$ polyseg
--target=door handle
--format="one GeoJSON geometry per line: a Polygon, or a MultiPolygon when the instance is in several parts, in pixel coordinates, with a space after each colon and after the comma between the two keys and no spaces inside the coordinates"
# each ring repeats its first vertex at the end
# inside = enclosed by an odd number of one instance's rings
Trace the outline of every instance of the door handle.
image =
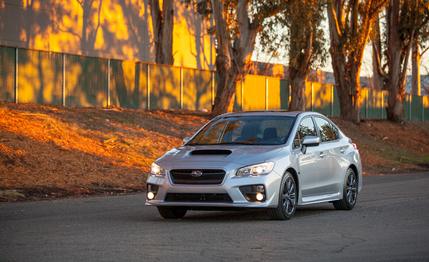
{"type": "Polygon", "coordinates": [[[326,156],[326,153],[324,152],[320,152],[320,155],[318,155],[322,158],[326,156]]]}

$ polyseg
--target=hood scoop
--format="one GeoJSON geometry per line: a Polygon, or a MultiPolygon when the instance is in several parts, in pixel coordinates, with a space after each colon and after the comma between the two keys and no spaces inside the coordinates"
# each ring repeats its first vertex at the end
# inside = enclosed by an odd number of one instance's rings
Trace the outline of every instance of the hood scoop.
{"type": "Polygon", "coordinates": [[[195,150],[191,152],[191,155],[222,155],[226,156],[232,153],[232,151],[231,150],[213,149],[203,149],[199,150],[195,150]]]}

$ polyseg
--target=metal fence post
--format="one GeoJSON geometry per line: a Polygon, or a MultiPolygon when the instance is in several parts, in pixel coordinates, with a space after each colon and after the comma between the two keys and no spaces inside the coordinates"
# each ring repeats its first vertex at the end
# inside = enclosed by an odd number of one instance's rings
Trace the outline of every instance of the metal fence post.
{"type": "Polygon", "coordinates": [[[313,104],[314,100],[314,96],[313,92],[314,94],[313,87],[313,82],[310,82],[311,94],[311,111],[315,110],[314,109],[313,106],[314,108],[313,104]]]}
{"type": "Polygon", "coordinates": [[[19,88],[18,90],[19,81],[18,83],[19,79],[18,75],[19,73],[19,69],[18,62],[19,64],[18,57],[18,48],[15,48],[15,64],[14,87],[15,99],[15,103],[19,103],[19,88]]]}
{"type": "Polygon", "coordinates": [[[211,102],[212,106],[214,105],[215,95],[215,76],[214,71],[211,71],[211,102]]]}
{"type": "Polygon", "coordinates": [[[65,60],[66,60],[66,56],[63,52],[62,57],[62,106],[65,107],[66,105],[66,72],[65,74],[66,69],[66,65],[65,60]]]}
{"type": "Polygon", "coordinates": [[[244,111],[244,79],[243,77],[240,81],[240,85],[241,97],[241,111],[244,111]]]}
{"type": "Polygon", "coordinates": [[[151,94],[151,89],[150,72],[150,64],[148,64],[147,67],[147,109],[150,110],[150,106],[151,100],[150,98],[151,94]]]}
{"type": "Polygon", "coordinates": [[[368,119],[368,115],[369,103],[369,88],[366,93],[365,104],[365,119],[368,119]]]}
{"type": "Polygon", "coordinates": [[[181,67],[179,67],[180,77],[180,109],[183,109],[183,68],[181,67]]]}
{"type": "Polygon", "coordinates": [[[334,114],[334,94],[335,96],[334,91],[334,85],[329,86],[331,87],[331,91],[330,104],[330,116],[332,117],[334,114]]]}
{"type": "Polygon", "coordinates": [[[107,75],[107,107],[109,108],[111,104],[111,84],[110,80],[111,76],[111,59],[109,58],[107,62],[108,62],[107,75]]]}
{"type": "Polygon", "coordinates": [[[410,94],[408,94],[409,98],[409,119],[411,122],[412,118],[412,95],[410,94]]]}
{"type": "Polygon", "coordinates": [[[265,77],[265,109],[267,112],[268,108],[268,104],[269,98],[268,99],[269,93],[269,89],[268,91],[269,85],[268,79],[269,78],[265,77]]]}

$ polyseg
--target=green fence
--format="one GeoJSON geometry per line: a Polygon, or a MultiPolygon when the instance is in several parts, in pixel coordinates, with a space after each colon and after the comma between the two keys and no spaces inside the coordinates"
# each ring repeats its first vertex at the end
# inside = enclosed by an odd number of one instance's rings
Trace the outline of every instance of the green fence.
{"type": "MultiPolygon", "coordinates": [[[[130,61],[89,57],[6,47],[0,47],[0,101],[47,104],[75,107],[103,107],[116,106],[126,108],[210,110],[214,100],[217,77],[214,71],[202,70],[130,61]]],[[[280,78],[257,75],[248,75],[237,83],[234,101],[234,111],[262,110],[287,110],[290,99],[289,81],[280,78]]],[[[317,111],[329,116],[339,116],[340,110],[337,92],[333,85],[314,82],[308,82],[305,90],[307,110],[317,111]]],[[[360,118],[367,119],[386,119],[387,91],[362,88],[360,118]]],[[[429,97],[424,97],[407,95],[404,104],[404,118],[413,121],[429,121],[429,97]]]]}

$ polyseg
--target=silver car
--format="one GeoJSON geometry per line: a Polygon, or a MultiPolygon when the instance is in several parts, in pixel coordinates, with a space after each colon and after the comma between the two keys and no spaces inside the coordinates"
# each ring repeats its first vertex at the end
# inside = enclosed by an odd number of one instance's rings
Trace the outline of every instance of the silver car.
{"type": "Polygon", "coordinates": [[[216,117],[205,125],[190,138],[185,138],[182,146],[170,150],[152,164],[151,173],[147,180],[147,188],[146,205],[157,206],[160,215],[165,218],[183,218],[188,210],[199,210],[253,208],[264,208],[272,218],[283,220],[292,218],[298,206],[331,201],[336,209],[349,210],[355,206],[358,194],[362,186],[362,168],[359,153],[355,144],[331,121],[321,114],[313,112],[264,112],[227,113],[216,117]]]}

